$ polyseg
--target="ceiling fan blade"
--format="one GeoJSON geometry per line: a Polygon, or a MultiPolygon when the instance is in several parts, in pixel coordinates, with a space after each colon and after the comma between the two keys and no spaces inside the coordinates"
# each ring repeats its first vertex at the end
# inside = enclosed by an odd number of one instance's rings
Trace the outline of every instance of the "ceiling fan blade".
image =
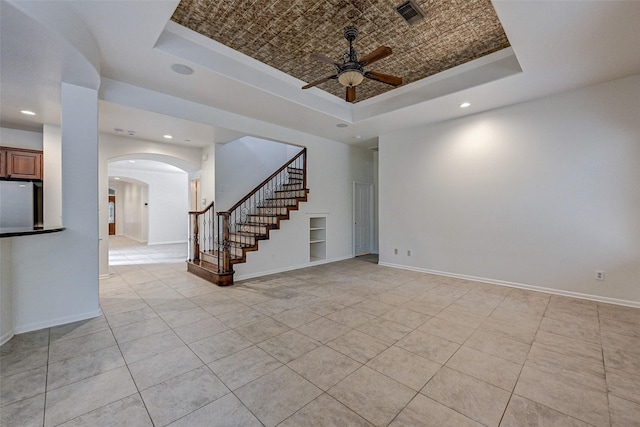
{"type": "Polygon", "coordinates": [[[313,87],[317,85],[325,82],[332,79],[336,79],[337,78],[337,74],[335,75],[331,75],[320,79],[309,83],[301,88],[303,89],[307,89],[313,87]]]}
{"type": "Polygon", "coordinates": [[[374,80],[394,86],[398,86],[402,84],[402,78],[395,76],[371,71],[365,72],[364,77],[374,80]]]}
{"type": "Polygon", "coordinates": [[[359,64],[362,66],[369,65],[388,56],[392,54],[392,48],[385,46],[380,46],[372,52],[359,59],[359,64]]]}
{"type": "Polygon", "coordinates": [[[346,87],[346,101],[351,103],[355,102],[356,98],[356,87],[354,86],[349,86],[351,87],[346,87]]]}
{"type": "Polygon", "coordinates": [[[332,65],[338,68],[342,65],[338,62],[334,60],[323,55],[317,54],[311,54],[310,57],[312,59],[332,65]]]}

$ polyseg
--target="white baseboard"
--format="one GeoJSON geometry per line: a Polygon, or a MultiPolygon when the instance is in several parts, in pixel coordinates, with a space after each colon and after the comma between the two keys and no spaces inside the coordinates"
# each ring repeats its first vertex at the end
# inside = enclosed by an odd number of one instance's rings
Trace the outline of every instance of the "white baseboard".
{"type": "Polygon", "coordinates": [[[259,272],[255,273],[251,273],[244,275],[235,276],[233,281],[238,281],[250,279],[284,272],[296,270],[313,266],[320,265],[354,258],[350,255],[341,257],[318,261],[310,262],[303,264],[279,268],[277,269],[259,272]]]}
{"type": "Polygon", "coordinates": [[[17,334],[29,332],[51,327],[57,326],[78,321],[94,318],[99,316],[103,313],[99,309],[98,310],[86,313],[65,317],[27,324],[14,327],[14,333],[17,334]]]}
{"type": "Polygon", "coordinates": [[[640,301],[626,300],[577,292],[518,283],[499,280],[453,273],[395,264],[391,263],[379,262],[379,265],[394,268],[431,274],[448,277],[456,278],[502,286],[529,290],[551,294],[576,298],[630,307],[640,308],[640,301]]]}
{"type": "Polygon", "coordinates": [[[14,335],[14,331],[12,329],[1,336],[0,337],[0,346],[4,344],[10,340],[14,335]]]}
{"type": "Polygon", "coordinates": [[[144,243],[148,242],[145,240],[141,240],[137,238],[124,234],[118,234],[115,236],[120,237],[124,237],[128,239],[132,240],[138,243],[144,243]]]}
{"type": "Polygon", "coordinates": [[[151,243],[147,242],[147,246],[163,245],[174,244],[185,244],[189,242],[186,240],[181,240],[179,241],[173,241],[161,242],[157,242],[151,243]]]}

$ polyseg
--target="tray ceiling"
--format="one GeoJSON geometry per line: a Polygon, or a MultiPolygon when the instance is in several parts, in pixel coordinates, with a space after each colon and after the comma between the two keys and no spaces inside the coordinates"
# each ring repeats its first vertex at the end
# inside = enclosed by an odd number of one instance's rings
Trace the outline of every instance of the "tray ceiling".
{"type": "MultiPolygon", "coordinates": [[[[391,47],[394,54],[374,64],[366,70],[401,76],[405,85],[511,46],[493,8],[490,0],[420,0],[416,2],[426,14],[426,18],[415,25],[410,25],[394,10],[405,0],[246,0],[226,1],[204,0],[181,0],[172,17],[175,22],[303,81],[308,82],[333,74],[334,67],[309,59],[310,53],[317,53],[339,60],[349,45],[343,37],[344,28],[352,26],[358,28],[359,35],[354,45],[360,57],[383,45],[391,47]]],[[[358,102],[394,89],[390,86],[366,79],[358,88],[358,102]]],[[[317,87],[344,99],[344,88],[334,79],[317,87]]]]}

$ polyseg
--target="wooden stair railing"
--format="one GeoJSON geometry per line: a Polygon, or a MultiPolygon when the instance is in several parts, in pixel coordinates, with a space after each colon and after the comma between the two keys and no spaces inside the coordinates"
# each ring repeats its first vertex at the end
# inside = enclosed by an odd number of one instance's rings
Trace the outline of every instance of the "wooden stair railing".
{"type": "Polygon", "coordinates": [[[228,210],[217,213],[217,220],[213,225],[211,210],[189,213],[195,215],[192,247],[195,254],[189,259],[188,270],[221,286],[233,284],[234,264],[246,262],[246,253],[258,250],[258,242],[269,238],[269,231],[279,228],[281,220],[289,219],[290,210],[298,210],[299,203],[307,200],[306,148],[303,148],[299,153],[289,160],[228,210]],[[199,215],[208,215],[207,229],[209,233],[206,237],[198,235],[200,225],[197,219],[199,215]],[[207,244],[199,247],[195,244],[203,244],[207,244]]]}
{"type": "Polygon", "coordinates": [[[188,260],[194,262],[200,261],[201,250],[208,250],[214,247],[212,239],[215,235],[214,208],[214,202],[211,202],[208,206],[201,210],[197,211],[189,211],[189,231],[188,260]],[[202,236],[199,234],[201,229],[204,231],[202,236]]]}
{"type": "Polygon", "coordinates": [[[306,148],[303,148],[299,153],[289,160],[239,201],[226,211],[217,213],[224,219],[217,222],[223,227],[222,234],[222,249],[224,253],[224,272],[232,272],[234,263],[246,261],[246,252],[257,250],[257,241],[267,239],[269,230],[279,228],[279,220],[289,218],[289,211],[294,209],[293,205],[287,209],[286,214],[264,213],[259,212],[261,208],[273,208],[277,205],[273,201],[277,199],[279,194],[290,193],[292,198],[306,198],[307,191],[306,184],[306,148]],[[260,229],[255,227],[265,227],[260,229]]]}

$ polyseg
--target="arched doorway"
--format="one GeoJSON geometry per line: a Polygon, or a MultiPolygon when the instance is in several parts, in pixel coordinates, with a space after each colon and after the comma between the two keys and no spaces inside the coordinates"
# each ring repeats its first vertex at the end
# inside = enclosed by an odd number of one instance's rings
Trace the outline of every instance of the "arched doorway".
{"type": "MultiPolygon", "coordinates": [[[[109,237],[110,248],[113,242],[119,247],[124,239],[143,246],[158,247],[169,245],[176,245],[178,251],[183,244],[185,260],[188,235],[188,219],[186,214],[190,205],[190,176],[185,170],[165,162],[140,158],[114,159],[108,163],[108,179],[109,197],[114,199],[114,219],[115,237],[109,237]]],[[[109,266],[113,265],[120,258],[110,256],[109,266]]]]}

